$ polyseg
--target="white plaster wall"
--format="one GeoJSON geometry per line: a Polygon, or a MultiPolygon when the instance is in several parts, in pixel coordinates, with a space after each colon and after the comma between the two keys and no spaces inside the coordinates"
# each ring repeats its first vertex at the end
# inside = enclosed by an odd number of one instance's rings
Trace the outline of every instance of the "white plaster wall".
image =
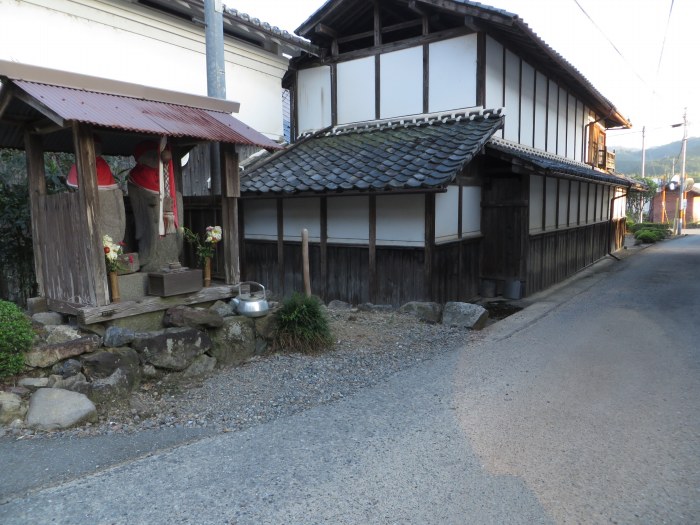
{"type": "Polygon", "coordinates": [[[558,223],[559,227],[566,227],[568,218],[567,211],[568,197],[568,193],[570,181],[562,178],[559,182],[559,206],[558,223]]]}
{"type": "Polygon", "coordinates": [[[605,187],[603,198],[603,220],[607,221],[610,216],[610,207],[611,191],[611,187],[607,186],[609,187],[605,187]]]}
{"type": "Polygon", "coordinates": [[[435,238],[437,243],[450,241],[458,238],[458,217],[459,195],[459,186],[448,186],[446,193],[442,193],[436,194],[436,202],[435,206],[436,210],[435,223],[435,238]]]}
{"type": "Polygon", "coordinates": [[[516,142],[519,140],[519,130],[520,98],[520,58],[509,50],[506,50],[505,98],[506,115],[504,125],[504,138],[516,142]]]}
{"type": "Polygon", "coordinates": [[[557,191],[557,182],[555,178],[547,177],[546,180],[546,211],[545,230],[556,229],[558,220],[556,207],[557,191]]]}
{"type": "Polygon", "coordinates": [[[530,175],[530,186],[529,209],[529,231],[532,233],[542,231],[542,218],[543,190],[543,176],[530,175]]]}
{"type": "Polygon", "coordinates": [[[576,112],[577,100],[571,94],[568,98],[568,108],[567,112],[568,116],[567,131],[567,145],[566,149],[568,158],[573,159],[575,158],[576,134],[576,112]]]}
{"type": "Polygon", "coordinates": [[[596,218],[595,211],[596,193],[597,185],[592,183],[588,186],[590,186],[590,191],[588,199],[588,219],[587,223],[593,223],[597,221],[597,216],[596,218]]]}
{"type": "Polygon", "coordinates": [[[284,199],[283,205],[284,239],[290,241],[301,241],[302,237],[302,230],[307,229],[309,233],[309,240],[313,242],[320,242],[320,198],[315,197],[313,198],[294,198],[284,199]]]}
{"type": "Polygon", "coordinates": [[[563,88],[559,88],[558,114],[557,135],[557,155],[566,156],[566,145],[567,123],[567,116],[566,112],[568,103],[567,100],[568,94],[563,88]]]}
{"type": "Polygon", "coordinates": [[[548,80],[542,73],[536,72],[536,87],[535,118],[534,147],[541,150],[546,150],[547,128],[546,130],[547,106],[547,90],[548,80]]]}
{"type": "MultiPolygon", "coordinates": [[[[503,91],[503,46],[488,36],[486,37],[485,92],[485,107],[491,109],[502,107],[504,106],[503,91]]],[[[499,130],[495,135],[503,137],[503,131],[499,130]]]]}
{"type": "Polygon", "coordinates": [[[321,66],[313,68],[298,71],[298,107],[299,133],[321,129],[331,125],[331,97],[330,66],[321,66]]]}
{"type": "MultiPolygon", "coordinates": [[[[204,32],[203,28],[125,1],[87,0],[76,1],[60,0],[0,0],[0,59],[202,95],[207,94],[204,32]]],[[[287,68],[288,60],[245,43],[226,38],[225,47],[227,98],[242,103],[237,118],[274,139],[282,136],[281,92],[280,82],[287,68]],[[256,89],[249,89],[247,83],[257,83],[256,89]]]]}
{"type": "Polygon", "coordinates": [[[360,59],[342,62],[337,65],[338,85],[338,123],[342,124],[374,119],[375,115],[375,60],[373,56],[360,59]]]}
{"type": "MultiPolygon", "coordinates": [[[[424,246],[425,230],[424,208],[425,199],[424,195],[397,195],[395,196],[380,196],[376,198],[376,213],[377,217],[376,230],[377,245],[424,246]]],[[[436,233],[437,231],[437,219],[436,221],[436,233]]],[[[453,221],[456,222],[456,215],[453,221]]],[[[436,201],[436,211],[438,206],[436,201]]]]}
{"type": "Polygon", "coordinates": [[[406,115],[423,113],[423,51],[421,46],[383,54],[380,58],[380,118],[388,118],[406,115]]]}
{"type": "Polygon", "coordinates": [[[461,108],[476,106],[476,73],[477,51],[477,34],[473,34],[429,44],[429,111],[433,112],[461,108]]]}
{"type": "MultiPolygon", "coordinates": [[[[625,217],[626,203],[626,197],[617,198],[614,202],[614,211],[613,218],[618,219],[625,217]]],[[[624,194],[624,191],[620,188],[616,188],[614,197],[617,197],[624,194]]]]}
{"type": "Polygon", "coordinates": [[[249,239],[266,240],[277,240],[277,230],[276,199],[245,200],[244,211],[244,226],[245,238],[249,239]]]}
{"type": "Polygon", "coordinates": [[[581,183],[578,181],[571,181],[571,194],[569,216],[569,226],[576,226],[578,219],[578,209],[579,203],[580,187],[581,183]]]}
{"type": "Polygon", "coordinates": [[[585,123],[584,119],[585,113],[585,108],[583,104],[579,102],[577,109],[577,130],[576,137],[575,152],[574,159],[583,162],[584,160],[582,157],[583,146],[584,128],[585,123]]]}
{"type": "Polygon", "coordinates": [[[547,147],[546,151],[552,153],[556,154],[557,146],[557,125],[558,103],[558,99],[559,89],[555,82],[549,79],[548,84],[549,94],[547,112],[547,119],[548,123],[547,132],[547,147]]]}
{"type": "Polygon", "coordinates": [[[522,64],[521,97],[520,104],[520,143],[529,146],[533,146],[534,140],[533,114],[535,103],[535,69],[524,61],[522,64]]]}
{"type": "Polygon", "coordinates": [[[337,197],[329,198],[327,215],[328,243],[362,244],[368,244],[369,234],[369,197],[337,197]]]}
{"type": "Polygon", "coordinates": [[[462,218],[462,231],[463,237],[473,235],[477,235],[481,233],[481,186],[466,186],[462,188],[463,201],[462,218]]]}

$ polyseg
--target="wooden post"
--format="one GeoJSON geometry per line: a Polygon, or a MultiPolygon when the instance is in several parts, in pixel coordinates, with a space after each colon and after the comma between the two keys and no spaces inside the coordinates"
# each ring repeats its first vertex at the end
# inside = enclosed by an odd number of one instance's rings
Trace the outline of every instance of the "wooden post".
{"type": "Polygon", "coordinates": [[[369,296],[370,302],[376,302],[377,298],[377,279],[376,256],[376,195],[369,195],[369,227],[368,244],[369,258],[368,262],[369,284],[369,296]]]}
{"type": "Polygon", "coordinates": [[[435,193],[427,193],[425,196],[425,218],[424,263],[424,300],[428,301],[432,299],[433,262],[433,257],[435,241],[435,193]]]}
{"type": "Polygon", "coordinates": [[[284,227],[283,204],[283,199],[278,197],[277,202],[277,258],[278,270],[279,292],[284,295],[285,285],[285,274],[284,251],[284,227]]]}
{"type": "Polygon", "coordinates": [[[322,299],[327,300],[328,280],[328,270],[327,247],[328,232],[327,223],[327,197],[321,197],[320,208],[320,273],[322,290],[320,291],[322,299]]]}
{"type": "Polygon", "coordinates": [[[238,239],[238,197],[240,197],[240,186],[238,156],[233,144],[221,144],[219,149],[220,153],[221,179],[222,227],[222,242],[224,253],[225,277],[226,284],[233,284],[240,281],[239,244],[238,239]]]}
{"type": "Polygon", "coordinates": [[[310,269],[309,260],[309,238],[308,229],[304,228],[302,231],[302,257],[303,279],[304,291],[306,296],[311,297],[310,269]]]}
{"type": "Polygon", "coordinates": [[[71,233],[84,236],[83,253],[74,255],[86,261],[86,279],[90,301],[96,306],[103,306],[109,304],[109,292],[101,234],[98,229],[99,204],[95,148],[93,134],[89,126],[79,123],[73,123],[73,137],[78,175],[79,192],[78,192],[81,211],[80,231],[71,233]]]}
{"type": "Polygon", "coordinates": [[[44,296],[44,268],[43,263],[45,247],[40,225],[43,218],[39,208],[39,196],[46,196],[45,167],[43,157],[43,149],[40,137],[25,132],[24,136],[31,211],[31,220],[35,273],[39,296],[44,296]]]}

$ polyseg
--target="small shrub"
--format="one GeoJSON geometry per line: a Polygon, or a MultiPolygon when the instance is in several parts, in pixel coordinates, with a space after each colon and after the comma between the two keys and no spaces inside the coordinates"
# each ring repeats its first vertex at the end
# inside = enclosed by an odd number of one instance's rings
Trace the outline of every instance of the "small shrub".
{"type": "Polygon", "coordinates": [[[654,243],[661,240],[665,238],[665,234],[663,231],[656,229],[643,229],[635,232],[635,238],[639,240],[644,243],[654,243]]]}
{"type": "Polygon", "coordinates": [[[642,222],[633,224],[629,229],[632,233],[636,233],[642,230],[658,230],[663,231],[666,235],[670,233],[670,225],[667,223],[658,223],[642,222]]]}
{"type": "Polygon", "coordinates": [[[296,293],[284,300],[279,312],[277,332],[274,345],[276,350],[287,350],[308,353],[319,352],[330,347],[333,341],[328,320],[322,309],[320,301],[314,297],[307,297],[302,294],[296,293]]]}
{"type": "Polygon", "coordinates": [[[0,377],[18,374],[24,367],[24,352],[31,348],[34,335],[31,322],[15,303],[0,300],[0,377]]]}

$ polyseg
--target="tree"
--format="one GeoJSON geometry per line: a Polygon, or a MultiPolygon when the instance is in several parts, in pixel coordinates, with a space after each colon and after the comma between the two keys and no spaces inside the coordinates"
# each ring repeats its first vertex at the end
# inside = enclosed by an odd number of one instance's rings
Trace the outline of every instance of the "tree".
{"type": "Polygon", "coordinates": [[[650,203],[657,192],[658,185],[653,179],[646,177],[633,177],[634,180],[646,186],[646,190],[636,191],[630,191],[627,197],[627,215],[629,218],[638,222],[643,222],[643,216],[644,210],[648,203],[650,203]]]}

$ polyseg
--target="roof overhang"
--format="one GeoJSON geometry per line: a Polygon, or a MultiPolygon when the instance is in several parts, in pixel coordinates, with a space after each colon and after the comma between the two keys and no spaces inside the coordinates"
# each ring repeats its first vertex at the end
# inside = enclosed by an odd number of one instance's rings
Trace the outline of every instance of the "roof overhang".
{"type": "Polygon", "coordinates": [[[93,125],[110,140],[102,139],[104,154],[131,155],[135,143],[147,136],[166,136],[185,142],[219,142],[255,146],[271,150],[279,149],[279,145],[230,115],[240,107],[237,102],[166,90],[134,84],[10,62],[0,61],[0,147],[22,149],[24,145],[24,132],[41,133],[46,151],[73,151],[71,128],[74,122],[93,125]]]}

